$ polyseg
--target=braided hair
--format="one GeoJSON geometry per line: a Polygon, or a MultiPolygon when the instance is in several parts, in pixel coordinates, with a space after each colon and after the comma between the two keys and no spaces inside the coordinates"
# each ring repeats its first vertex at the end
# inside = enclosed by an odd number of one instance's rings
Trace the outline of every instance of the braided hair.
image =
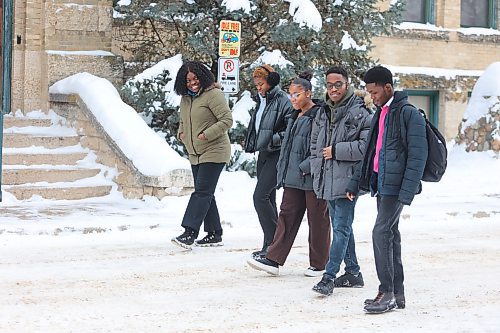
{"type": "Polygon", "coordinates": [[[174,91],[179,95],[187,95],[188,93],[186,78],[189,72],[194,73],[199,80],[201,89],[204,90],[214,84],[215,80],[214,75],[210,71],[203,63],[196,61],[186,61],[180,68],[177,74],[174,86],[174,91]]]}

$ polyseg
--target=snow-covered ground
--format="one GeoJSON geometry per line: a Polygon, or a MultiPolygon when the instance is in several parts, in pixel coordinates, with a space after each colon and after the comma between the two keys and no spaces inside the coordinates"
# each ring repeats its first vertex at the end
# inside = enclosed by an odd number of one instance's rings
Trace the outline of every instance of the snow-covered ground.
{"type": "Polygon", "coordinates": [[[72,202],[54,202],[43,200],[15,201],[5,192],[0,211],[0,332],[299,332],[362,331],[451,332],[500,332],[500,160],[489,153],[466,153],[457,146],[450,153],[448,171],[439,184],[424,183],[424,192],[402,213],[403,258],[405,266],[407,308],[382,315],[367,315],[362,310],[363,299],[375,296],[378,287],[371,245],[371,230],[375,216],[375,200],[365,195],[358,202],[355,223],[357,249],[366,287],[359,289],[336,289],[329,298],[320,298],[310,290],[320,278],[307,278],[302,274],[308,266],[307,223],[302,228],[279,278],[248,268],[246,261],[251,251],[259,247],[262,236],[252,202],[252,193],[255,182],[244,173],[223,173],[216,194],[224,226],[224,246],[220,248],[196,248],[190,252],[183,251],[171,244],[169,239],[181,232],[180,222],[189,197],[169,197],[159,201],[153,198],[143,201],[121,199],[116,193],[105,198],[72,202]]]}

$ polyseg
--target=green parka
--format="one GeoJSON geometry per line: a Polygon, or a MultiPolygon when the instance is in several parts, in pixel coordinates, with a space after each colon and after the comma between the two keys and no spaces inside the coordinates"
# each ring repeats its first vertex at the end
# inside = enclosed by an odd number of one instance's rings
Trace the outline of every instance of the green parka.
{"type": "Polygon", "coordinates": [[[231,155],[231,151],[228,131],[231,127],[233,122],[232,115],[226,100],[222,91],[213,85],[196,96],[182,96],[180,106],[180,120],[178,134],[180,140],[180,134],[184,132],[183,142],[189,155],[189,160],[191,164],[195,165],[208,162],[217,163],[228,163],[231,155]],[[198,134],[204,133],[207,140],[202,140],[198,139],[198,134]]]}

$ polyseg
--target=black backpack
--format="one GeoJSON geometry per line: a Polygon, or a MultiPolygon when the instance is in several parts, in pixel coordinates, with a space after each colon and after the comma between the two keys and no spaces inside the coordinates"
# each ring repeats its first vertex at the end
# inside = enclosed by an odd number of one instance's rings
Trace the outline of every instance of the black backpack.
{"type": "MultiPolygon", "coordinates": [[[[433,182],[439,182],[445,172],[447,165],[447,154],[446,141],[443,136],[439,131],[427,118],[425,113],[422,109],[418,109],[425,120],[427,142],[428,144],[428,155],[422,179],[422,181],[433,182]]],[[[414,107],[412,104],[405,104],[398,111],[398,117],[396,117],[396,121],[400,122],[400,110],[407,105],[414,107]]],[[[406,133],[401,133],[405,147],[407,147],[405,137],[406,139],[406,133]]],[[[404,126],[400,126],[402,132],[404,126]]],[[[405,127],[403,131],[407,131],[405,127]]]]}

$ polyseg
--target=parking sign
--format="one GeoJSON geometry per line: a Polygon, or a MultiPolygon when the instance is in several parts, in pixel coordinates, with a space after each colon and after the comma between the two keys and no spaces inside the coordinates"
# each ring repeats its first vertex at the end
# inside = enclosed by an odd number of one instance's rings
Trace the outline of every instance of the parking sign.
{"type": "Polygon", "coordinates": [[[235,58],[224,58],[220,57],[218,61],[218,81],[222,87],[222,91],[226,94],[234,94],[238,93],[239,89],[239,59],[235,58]]]}

